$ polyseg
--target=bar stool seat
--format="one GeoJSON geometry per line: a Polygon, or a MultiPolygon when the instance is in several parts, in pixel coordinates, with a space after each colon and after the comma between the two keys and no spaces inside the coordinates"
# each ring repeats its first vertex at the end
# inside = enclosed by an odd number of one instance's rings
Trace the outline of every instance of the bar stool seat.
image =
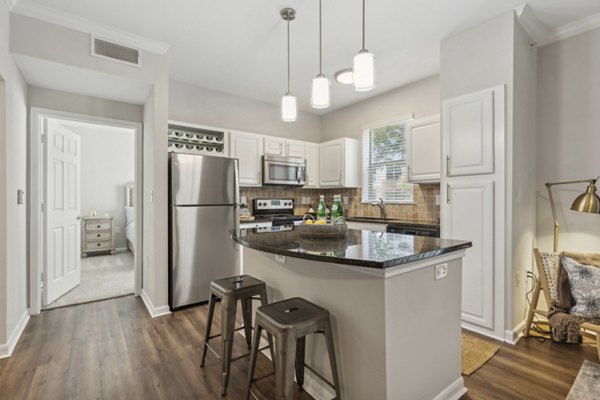
{"type": "Polygon", "coordinates": [[[276,350],[275,359],[276,399],[293,399],[293,378],[295,365],[296,379],[301,390],[304,383],[304,367],[309,369],[335,389],[337,400],[341,399],[338,373],[329,311],[302,298],[296,297],[258,307],[255,316],[255,328],[250,363],[246,400],[252,396],[256,397],[252,391],[253,382],[263,378],[254,379],[254,374],[259,346],[259,340],[263,329],[275,338],[275,344],[276,350]],[[307,334],[318,333],[324,334],[326,342],[333,379],[333,383],[328,381],[310,366],[305,364],[305,339],[307,334]]]}
{"type": "MultiPolygon", "coordinates": [[[[235,331],[244,329],[248,350],[251,346],[252,334],[252,300],[260,300],[262,305],[267,305],[268,301],[265,282],[248,275],[241,275],[212,281],[210,286],[209,309],[200,366],[204,368],[207,351],[209,349],[222,363],[222,396],[226,396],[230,374],[231,362],[250,355],[249,353],[232,359],[232,351],[235,331]],[[211,336],[211,331],[215,307],[217,300],[221,300],[221,322],[222,330],[221,334],[211,336]],[[237,304],[238,300],[241,302],[244,325],[236,329],[235,324],[237,304]],[[220,356],[209,344],[209,340],[222,336],[221,351],[220,356]]],[[[273,355],[272,339],[268,335],[270,351],[273,355]]]]}

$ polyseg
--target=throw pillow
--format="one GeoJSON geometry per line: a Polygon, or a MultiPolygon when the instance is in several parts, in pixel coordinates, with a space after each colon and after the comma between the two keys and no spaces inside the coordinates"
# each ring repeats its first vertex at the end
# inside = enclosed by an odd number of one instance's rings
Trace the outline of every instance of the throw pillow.
{"type": "Polygon", "coordinates": [[[569,312],[570,314],[587,318],[600,318],[600,268],[598,267],[581,264],[570,258],[566,257],[562,259],[562,264],[568,274],[568,278],[574,303],[569,312]]]}

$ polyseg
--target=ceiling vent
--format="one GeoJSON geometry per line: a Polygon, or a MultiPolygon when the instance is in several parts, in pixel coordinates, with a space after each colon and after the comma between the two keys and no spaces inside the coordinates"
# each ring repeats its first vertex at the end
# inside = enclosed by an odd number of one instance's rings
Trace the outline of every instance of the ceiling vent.
{"type": "Polygon", "coordinates": [[[140,50],[128,47],[101,39],[92,36],[92,43],[91,48],[93,56],[110,59],[124,64],[141,67],[141,63],[140,50]]]}

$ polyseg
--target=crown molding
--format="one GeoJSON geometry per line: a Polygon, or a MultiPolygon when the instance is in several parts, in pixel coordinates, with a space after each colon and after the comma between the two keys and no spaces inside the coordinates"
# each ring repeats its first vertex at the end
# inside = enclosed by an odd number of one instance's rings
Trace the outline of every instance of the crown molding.
{"type": "Polygon", "coordinates": [[[547,44],[552,33],[550,29],[546,26],[537,18],[528,4],[524,4],[513,9],[519,23],[535,42],[537,45],[541,46],[547,44]]]}
{"type": "Polygon", "coordinates": [[[600,13],[577,20],[554,29],[550,29],[537,18],[528,4],[524,4],[515,8],[514,11],[520,24],[536,43],[539,46],[541,46],[565,39],[593,29],[600,28],[600,13]]]}
{"type": "Polygon", "coordinates": [[[168,44],[141,36],[84,18],[72,15],[41,4],[36,3],[31,0],[5,0],[5,1],[17,3],[12,11],[19,14],[79,31],[102,37],[104,39],[115,41],[120,44],[136,48],[158,54],[165,54],[169,48],[168,44]]]}
{"type": "Polygon", "coordinates": [[[9,12],[14,8],[19,0],[5,0],[5,2],[7,6],[9,12]]]}
{"type": "Polygon", "coordinates": [[[598,13],[559,27],[553,31],[551,37],[552,41],[557,41],[561,40],[595,29],[600,28],[600,13],[598,13]]]}

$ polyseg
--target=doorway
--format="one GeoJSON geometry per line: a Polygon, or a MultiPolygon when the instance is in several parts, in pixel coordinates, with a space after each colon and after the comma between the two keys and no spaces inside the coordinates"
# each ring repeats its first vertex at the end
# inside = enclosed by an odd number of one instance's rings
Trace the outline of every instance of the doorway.
{"type": "Polygon", "coordinates": [[[55,308],[122,296],[141,293],[141,202],[136,193],[140,193],[141,159],[141,124],[32,108],[31,167],[31,208],[31,307],[32,311],[55,308]],[[33,212],[37,200],[41,206],[37,212],[33,212]]]}

